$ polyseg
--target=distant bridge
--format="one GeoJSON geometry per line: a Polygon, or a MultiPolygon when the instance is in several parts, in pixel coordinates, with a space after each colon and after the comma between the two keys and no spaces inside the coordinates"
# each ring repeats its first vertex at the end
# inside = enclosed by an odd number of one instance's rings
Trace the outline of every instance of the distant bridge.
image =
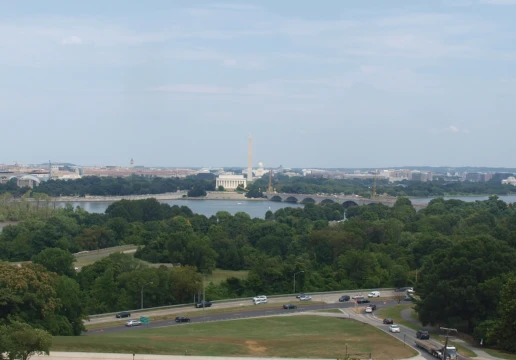
{"type": "MultiPolygon", "coordinates": [[[[271,193],[266,192],[263,194],[271,201],[306,204],[309,203],[321,204],[334,203],[339,203],[345,208],[375,204],[380,203],[390,207],[394,206],[397,199],[395,198],[379,199],[370,199],[361,197],[353,196],[326,195],[306,194],[271,193]]],[[[428,205],[427,203],[413,203],[412,204],[417,212],[428,205]]]]}

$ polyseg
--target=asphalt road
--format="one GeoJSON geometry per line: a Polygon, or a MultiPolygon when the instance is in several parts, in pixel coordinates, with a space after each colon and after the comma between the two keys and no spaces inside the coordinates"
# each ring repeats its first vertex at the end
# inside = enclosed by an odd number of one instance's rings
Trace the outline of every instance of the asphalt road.
{"type": "MultiPolygon", "coordinates": [[[[126,331],[139,331],[149,328],[155,328],[173,326],[179,326],[197,323],[232,320],[290,314],[303,312],[338,308],[343,309],[355,307],[355,303],[351,301],[340,303],[340,302],[328,304],[305,304],[294,297],[288,300],[278,304],[278,308],[260,308],[260,305],[256,305],[254,310],[248,308],[240,310],[235,309],[235,311],[221,314],[210,314],[207,311],[205,316],[202,315],[203,312],[201,308],[198,316],[190,316],[190,323],[176,323],[174,319],[154,321],[150,317],[150,324],[133,327],[127,327],[124,325],[102,329],[90,330],[83,335],[90,335],[102,333],[112,333],[126,331]],[[297,305],[297,309],[283,309],[281,305],[291,303],[297,305]]],[[[371,300],[371,304],[376,304],[378,309],[389,306],[393,306],[396,302],[392,300],[371,300]]],[[[132,319],[138,319],[138,317],[133,317],[124,320],[123,324],[132,319]]],[[[364,307],[368,304],[360,304],[356,306],[364,307]]],[[[210,309],[218,308],[215,303],[210,309]]],[[[184,310],[190,312],[190,308],[184,310]]],[[[346,313],[341,315],[345,317],[346,313]]]]}
{"type": "MultiPolygon", "coordinates": [[[[395,337],[408,346],[417,349],[425,359],[432,360],[435,358],[422,349],[415,348],[416,331],[401,325],[401,333],[389,333],[389,325],[383,324],[383,319],[376,317],[374,313],[370,314],[363,312],[359,314],[355,313],[352,309],[356,306],[364,307],[369,304],[361,304],[357,305],[352,301],[342,303],[338,302],[326,304],[305,304],[297,299],[293,298],[289,298],[288,300],[278,304],[278,308],[262,308],[257,304],[255,309],[243,309],[221,314],[211,314],[208,312],[203,316],[203,310],[199,308],[199,315],[190,317],[191,321],[188,323],[176,323],[173,319],[169,320],[152,321],[152,317],[150,323],[151,324],[132,327],[121,326],[89,331],[83,335],[97,335],[103,333],[114,333],[126,331],[140,331],[150,328],[156,328],[174,326],[187,326],[190,324],[251,318],[285,315],[313,311],[338,308],[343,310],[341,317],[349,317],[370,324],[395,337]],[[299,306],[295,309],[283,309],[281,305],[291,303],[299,306]]],[[[382,300],[375,299],[370,302],[377,306],[377,310],[388,307],[396,306],[397,302],[394,300],[382,300]]],[[[459,360],[465,360],[466,358],[459,356],[459,360]]],[[[214,304],[212,308],[218,308],[217,304],[214,304]]],[[[186,311],[191,311],[191,309],[182,309],[186,311]]],[[[430,342],[437,343],[431,339],[430,342]]],[[[331,314],[337,316],[340,314],[331,314]]],[[[139,317],[133,317],[134,320],[139,317]]]]}
{"type": "MultiPolygon", "coordinates": [[[[195,309],[193,304],[184,306],[161,309],[148,309],[141,311],[131,311],[132,317],[137,319],[141,316],[149,317],[167,315],[173,314],[182,315],[180,314],[186,312],[202,311],[202,309],[195,309]]],[[[331,304],[338,303],[339,296],[346,295],[353,296],[358,295],[362,295],[367,297],[367,293],[364,293],[356,291],[346,291],[348,292],[325,294],[310,294],[314,301],[319,301],[331,304]]],[[[246,305],[251,304],[251,299],[240,299],[234,301],[215,303],[213,304],[213,308],[235,308],[245,304],[246,305]]],[[[85,321],[85,324],[111,323],[116,320],[114,314],[101,316],[92,316],[89,321],[85,321]]],[[[277,303],[281,308],[281,305],[292,301],[299,301],[292,296],[286,297],[268,297],[268,303],[277,303]]],[[[393,291],[382,291],[381,293],[382,297],[391,297],[397,294],[393,291]]],[[[125,324],[126,321],[121,320],[121,324],[125,324]]]]}

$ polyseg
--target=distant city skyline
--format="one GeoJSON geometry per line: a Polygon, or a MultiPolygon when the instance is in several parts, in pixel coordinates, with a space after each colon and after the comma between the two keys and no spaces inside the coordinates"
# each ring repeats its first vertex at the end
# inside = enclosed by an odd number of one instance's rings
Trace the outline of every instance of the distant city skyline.
{"type": "Polygon", "coordinates": [[[407,165],[515,167],[513,139],[516,132],[516,22],[516,0],[457,0],[443,1],[384,0],[260,1],[153,0],[142,2],[120,0],[77,2],[55,0],[0,3],[0,76],[2,80],[0,87],[0,164],[25,163],[72,162],[84,165],[128,165],[132,157],[136,165],[180,167],[246,167],[248,134],[253,136],[253,167],[261,160],[266,167],[313,168],[394,168],[407,165]]]}

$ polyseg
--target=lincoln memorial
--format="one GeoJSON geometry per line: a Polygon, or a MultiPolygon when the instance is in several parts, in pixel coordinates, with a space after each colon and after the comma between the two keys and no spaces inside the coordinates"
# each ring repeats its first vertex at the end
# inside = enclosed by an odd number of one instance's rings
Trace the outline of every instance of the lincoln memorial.
{"type": "Polygon", "coordinates": [[[216,180],[216,188],[223,185],[224,189],[236,189],[241,183],[245,189],[246,185],[246,180],[243,175],[219,175],[216,180]]]}

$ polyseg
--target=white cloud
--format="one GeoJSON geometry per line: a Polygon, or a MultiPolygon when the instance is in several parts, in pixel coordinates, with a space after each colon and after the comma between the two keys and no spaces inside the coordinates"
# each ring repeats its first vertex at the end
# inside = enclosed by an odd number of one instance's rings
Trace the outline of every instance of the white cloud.
{"type": "Polygon", "coordinates": [[[449,128],[449,130],[455,133],[459,132],[459,130],[456,126],[450,125],[449,128]]]}
{"type": "Polygon", "coordinates": [[[80,37],[76,36],[70,36],[62,39],[61,42],[62,45],[75,45],[82,44],[83,42],[83,41],[80,37]]]}

